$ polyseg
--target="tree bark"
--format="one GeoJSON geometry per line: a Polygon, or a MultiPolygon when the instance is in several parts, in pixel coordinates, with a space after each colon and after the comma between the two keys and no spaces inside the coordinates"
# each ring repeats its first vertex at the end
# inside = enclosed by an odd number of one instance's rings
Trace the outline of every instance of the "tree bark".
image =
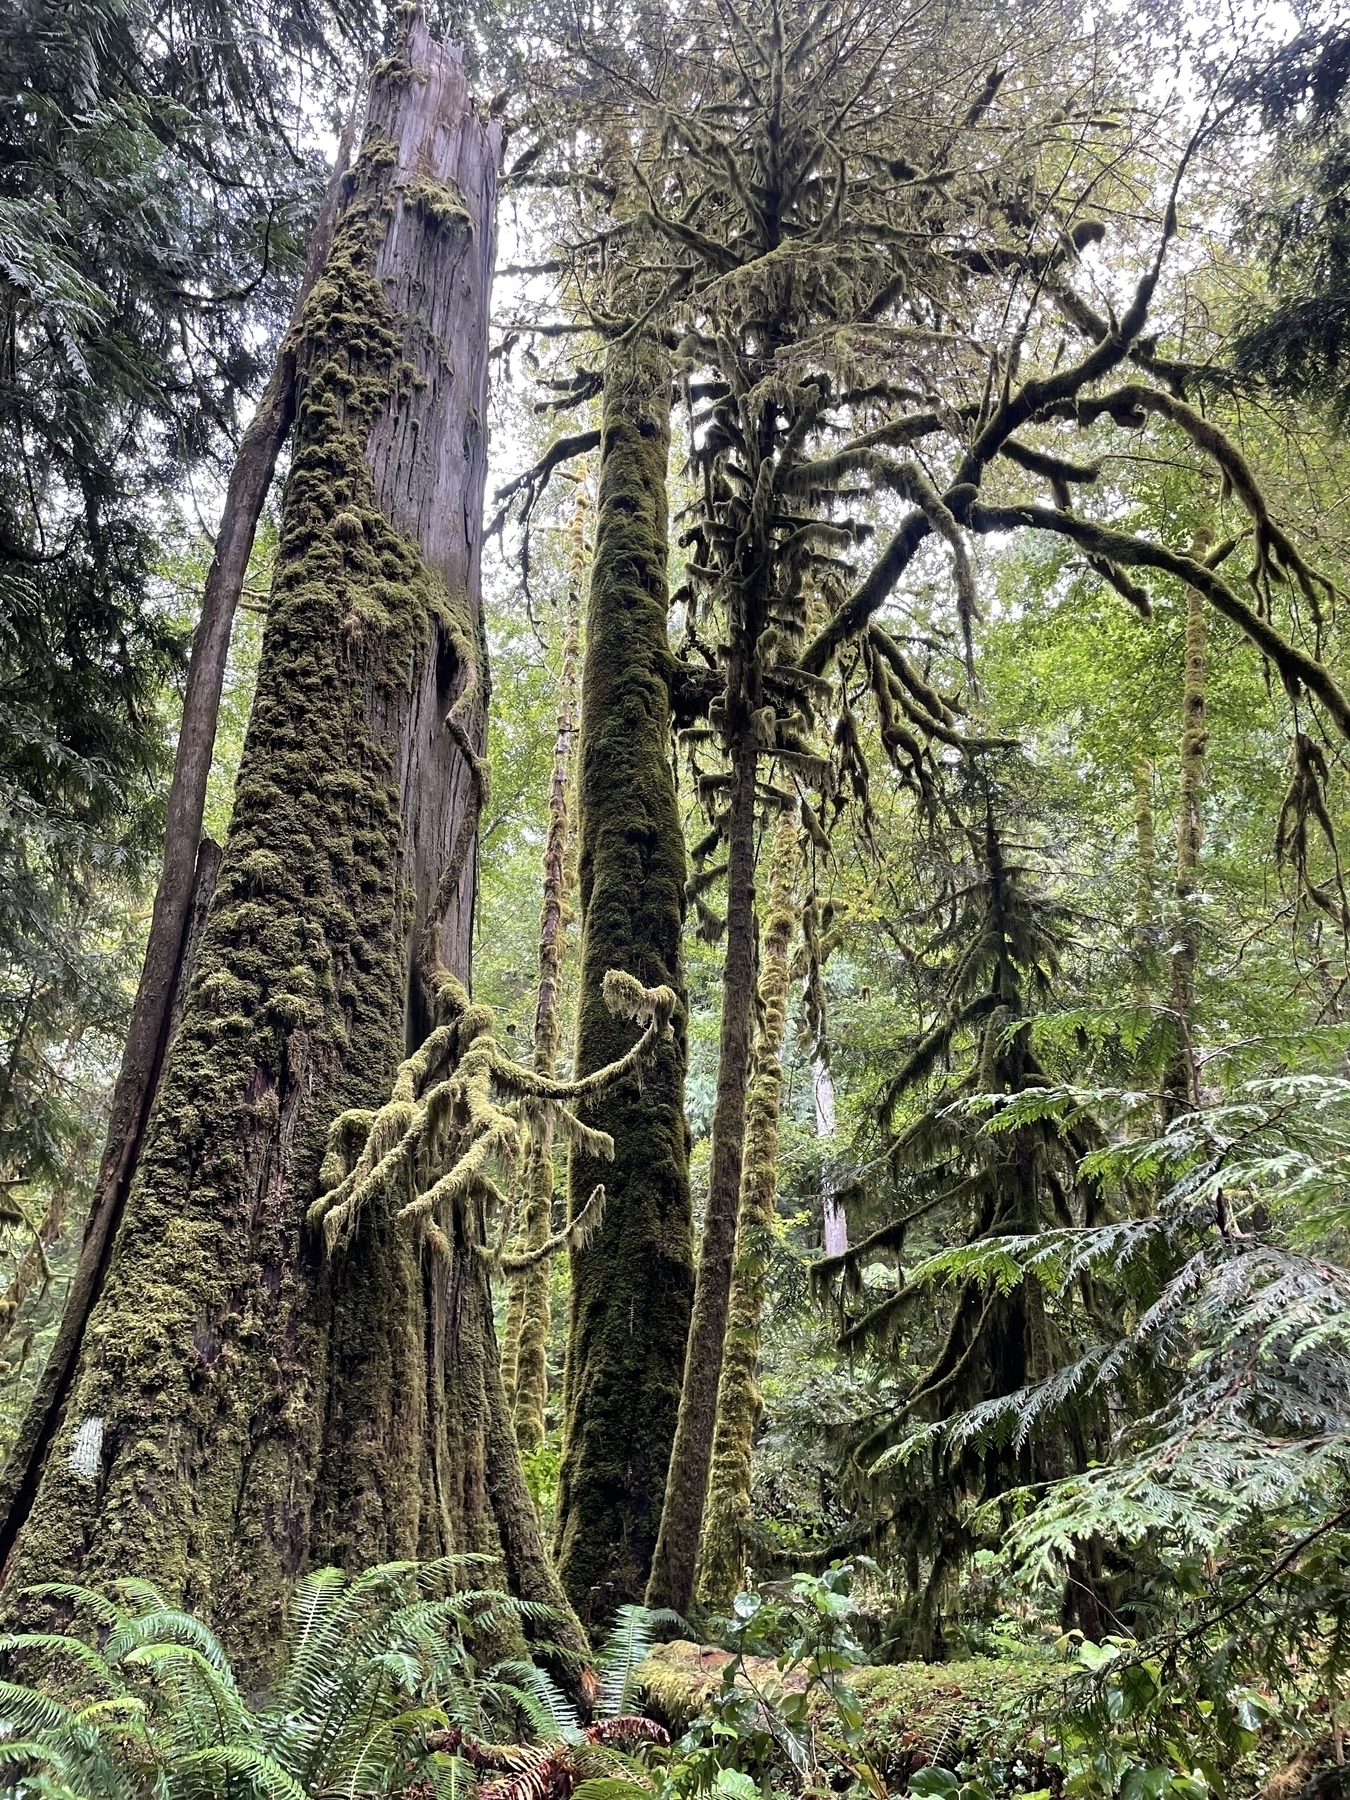
{"type": "Polygon", "coordinates": [[[1141,759],[1134,769],[1134,810],[1136,859],[1134,916],[1132,927],[1132,983],[1135,1002],[1141,1009],[1150,1004],[1150,969],[1155,923],[1155,829],[1153,799],[1153,768],[1149,761],[1141,759]]]}
{"type": "Polygon", "coordinates": [[[579,747],[579,892],[583,932],[575,1071],[581,1076],[620,1056],[634,1040],[634,1027],[610,1015],[600,991],[608,969],[630,970],[645,986],[668,985],[680,996],[672,1039],[661,1044],[647,1067],[581,1111],[586,1121],[614,1136],[615,1160],[603,1170],[575,1150],[570,1158],[569,1203],[573,1215],[602,1176],[609,1196],[602,1225],[588,1245],[571,1254],[572,1289],[565,1385],[565,1430],[559,1486],[558,1537],[560,1573],[583,1620],[606,1617],[619,1603],[641,1599],[654,1546],[678,1405],[693,1282],[687,1131],[682,1104],[686,1056],[681,945],[686,857],[670,755],[666,481],[671,381],[668,359],[655,341],[641,337],[606,356],[597,530],[587,614],[579,747]]]}
{"type": "Polygon", "coordinates": [[[751,1517],[751,1484],[754,1435],[763,1406],[756,1380],[776,1200],[782,1060],[790,973],[790,948],[797,917],[793,893],[800,861],[795,817],[786,811],[778,825],[770,874],[768,910],[759,987],[761,1013],[752,1080],[746,1106],[745,1151],[728,1322],[718,1395],[710,1475],[698,1560],[697,1597],[702,1606],[719,1613],[727,1612],[745,1574],[751,1517]]]}
{"type": "Polygon", "coordinates": [[[375,1104],[430,1016],[435,965],[467,973],[485,691],[477,579],[485,460],[486,326],[500,134],[476,118],[460,62],[414,19],[381,69],[345,207],[298,332],[296,440],[258,683],[224,857],[194,976],[99,1299],[82,1339],[71,1399],[7,1573],[8,1596],[32,1580],[144,1574],[216,1619],[256,1663],[278,1634],[290,1580],[310,1562],[360,1563],[493,1545],[481,1383],[462,1377],[461,1363],[497,1355],[479,1305],[477,1268],[432,1271],[387,1208],[370,1207],[350,1253],[328,1264],[304,1227],[330,1122],[342,1110],[375,1104]],[[70,1455],[82,1425],[99,1456],[70,1455]],[[470,1324],[459,1330],[454,1277],[470,1324]]]}
{"type": "Polygon", "coordinates": [[[813,1112],[817,1139],[829,1146],[822,1159],[821,1191],[822,1205],[822,1252],[827,1258],[845,1254],[849,1244],[847,1214],[839,1195],[840,1187],[839,1171],[832,1148],[837,1126],[835,1094],[832,1072],[826,1056],[819,1047],[812,1061],[813,1112]]]}
{"type": "MultiPolygon", "coordinates": [[[[566,940],[568,886],[569,790],[576,723],[576,696],[581,600],[585,566],[585,489],[578,485],[572,526],[558,711],[550,789],[538,955],[539,978],[534,1031],[533,1067],[540,1075],[555,1076],[561,1032],[558,1005],[566,940]]],[[[543,1443],[548,1386],[546,1356],[552,1259],[545,1259],[514,1277],[504,1334],[503,1375],[521,1452],[533,1452],[543,1443]]],[[[520,1247],[527,1252],[538,1249],[550,1236],[554,1190],[552,1135],[546,1131],[531,1147],[521,1181],[526,1195],[520,1247]]]]}
{"type": "Polygon", "coordinates": [[[728,1316],[742,1173],[755,974],[755,808],[758,747],[748,706],[743,720],[734,728],[728,832],[727,915],[718,1070],[713,1118],[709,1188],[678,1418],[656,1551],[647,1590],[647,1605],[687,1613],[693,1598],[703,1511],[707,1491],[728,1316]]]}
{"type": "Polygon", "coordinates": [[[1173,1011],[1177,1042],[1164,1082],[1169,1118],[1200,1104],[1198,1065],[1194,1039],[1195,977],[1199,954],[1199,925],[1195,905],[1203,831],[1202,801],[1205,773],[1206,721],[1206,602],[1196,589],[1188,587],[1180,755],[1180,790],[1178,808],[1176,895],[1179,912],[1176,947],[1172,956],[1173,1011]]]}
{"type": "Polygon", "coordinates": [[[60,1425],[89,1315],[99,1296],[177,1018],[171,1016],[177,995],[180,1015],[192,961],[185,948],[199,869],[199,844],[232,627],[263,506],[272,485],[278,457],[294,422],[299,319],[332,240],[355,121],[354,109],[341,140],[335,170],[312,234],[289,326],[253,418],[243,433],[227,491],[190,656],[178,744],[167,802],[164,858],[153,907],[147,947],[109,1110],[108,1128],[79,1258],[53,1345],[0,1480],[0,1568],[4,1567],[32,1504],[54,1434],[60,1425]]]}

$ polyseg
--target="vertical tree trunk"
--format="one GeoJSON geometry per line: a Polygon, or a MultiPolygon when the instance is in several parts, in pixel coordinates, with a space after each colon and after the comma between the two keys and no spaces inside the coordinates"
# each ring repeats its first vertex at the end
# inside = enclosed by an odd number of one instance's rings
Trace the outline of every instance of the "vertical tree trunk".
{"type": "Polygon", "coordinates": [[[678,1418],[656,1552],[647,1591],[647,1605],[688,1612],[693,1598],[703,1511],[707,1490],[727,1324],[744,1148],[746,1092],[750,1053],[755,973],[755,784],[759,749],[748,707],[745,718],[733,732],[728,844],[726,949],[723,970],[718,1073],[713,1117],[709,1188],[678,1418]]]}
{"type": "Polygon", "coordinates": [[[341,139],[335,170],[311,238],[290,324],[253,418],[244,432],[229,481],[189,663],[180,730],[167,804],[165,847],[144,958],[110,1106],[106,1139],[77,1264],[54,1343],[0,1480],[0,1568],[8,1557],[35,1497],[45,1460],[65,1407],[87,1321],[102,1288],[112,1247],[141,1150],[164,1062],[185,994],[192,961],[187,942],[198,871],[199,843],[232,627],[261,513],[273,481],[276,463],[294,420],[300,315],[331,244],[355,123],[354,108],[341,139]]]}
{"type": "Polygon", "coordinates": [[[776,1195],[782,1062],[790,971],[789,953],[796,920],[794,890],[799,863],[796,818],[785,812],[778,826],[770,873],[769,903],[759,987],[762,1013],[746,1110],[745,1150],[731,1297],[720,1381],[709,1485],[699,1553],[697,1595],[701,1605],[720,1613],[728,1610],[744,1576],[751,1514],[751,1483],[754,1434],[762,1408],[756,1380],[776,1195]]]}
{"type": "MultiPolygon", "coordinates": [[[[585,568],[585,489],[578,484],[572,525],[558,712],[551,780],[538,953],[539,980],[535,1019],[533,1065],[538,1074],[554,1077],[561,1034],[558,1006],[567,922],[569,812],[568,797],[574,736],[581,599],[585,568]]],[[[544,1442],[547,1393],[546,1351],[549,1321],[550,1260],[544,1260],[515,1277],[506,1320],[503,1371],[521,1452],[532,1452],[544,1442]]],[[[539,1248],[550,1236],[554,1185],[551,1132],[532,1144],[522,1178],[525,1200],[520,1247],[527,1252],[539,1248]]]]}
{"type": "Polygon", "coordinates": [[[565,1384],[566,1425],[559,1486],[559,1572],[583,1619],[602,1617],[622,1602],[640,1599],[652,1557],[678,1406],[693,1283],[687,1132],[682,1102],[686,1053],[681,946],[686,855],[670,757],[669,678],[673,661],[667,639],[667,471],[671,377],[667,358],[655,341],[641,337],[607,354],[596,536],[587,614],[579,748],[579,888],[583,935],[575,1070],[580,1076],[620,1056],[634,1040],[635,1027],[611,1016],[600,991],[607,970],[627,969],[645,985],[667,984],[681,997],[673,1039],[659,1046],[650,1067],[580,1111],[587,1122],[614,1136],[615,1160],[603,1171],[574,1150],[570,1170],[570,1206],[575,1213],[602,1174],[608,1197],[603,1223],[589,1244],[571,1255],[572,1293],[565,1384]]]}
{"type": "MultiPolygon", "coordinates": [[[[458,1332],[453,1283],[425,1267],[386,1209],[370,1208],[350,1255],[328,1269],[304,1229],[329,1123],[339,1111],[376,1102],[429,1015],[432,962],[467,971],[484,697],[478,591],[488,301],[499,133],[476,119],[458,56],[432,44],[414,17],[374,86],[364,141],[331,250],[299,324],[296,440],[257,689],[220,876],[189,993],[99,1299],[82,1340],[71,1400],[8,1570],[8,1593],[33,1580],[146,1574],[215,1617],[257,1659],[278,1625],[289,1581],[309,1560],[359,1562],[471,1547],[490,1478],[482,1409],[465,1441],[452,1445],[461,1357],[482,1357],[491,1326],[458,1332]]],[[[477,1289],[461,1282],[470,1314],[477,1289]]]]}
{"type": "Polygon", "coordinates": [[[830,1147],[823,1153],[821,1181],[822,1216],[822,1250],[826,1257],[841,1256],[847,1251],[849,1242],[846,1210],[839,1196],[840,1180],[833,1145],[837,1130],[837,1122],[834,1081],[828,1059],[819,1047],[812,1061],[813,1112],[817,1139],[830,1147]]]}
{"type": "Polygon", "coordinates": [[[1148,1006],[1150,991],[1150,964],[1155,906],[1155,829],[1153,799],[1153,769],[1151,763],[1142,759],[1134,770],[1134,808],[1136,867],[1134,917],[1131,935],[1132,940],[1133,987],[1135,1003],[1142,1008],[1148,1006]]]}
{"type": "Polygon", "coordinates": [[[1199,1077],[1194,1038],[1195,978],[1199,952],[1199,926],[1195,904],[1203,830],[1202,802],[1207,734],[1205,715],[1206,660],[1206,602],[1197,591],[1188,588],[1180,754],[1176,894],[1179,912],[1176,947],[1172,957],[1173,1006],[1178,1042],[1164,1085],[1172,1116],[1199,1104],[1199,1077]]]}

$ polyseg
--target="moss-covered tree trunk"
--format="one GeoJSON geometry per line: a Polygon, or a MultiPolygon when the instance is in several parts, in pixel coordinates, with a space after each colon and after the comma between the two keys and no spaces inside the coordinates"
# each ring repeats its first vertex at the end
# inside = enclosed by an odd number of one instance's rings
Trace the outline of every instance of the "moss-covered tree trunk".
{"type": "MultiPolygon", "coordinates": [[[[558,1005],[566,940],[568,886],[569,800],[576,707],[576,679],[585,559],[585,488],[578,485],[572,526],[557,721],[550,786],[538,952],[538,989],[535,1014],[533,1067],[549,1078],[556,1074],[561,1031],[558,1005]]],[[[545,1259],[514,1277],[504,1333],[503,1376],[522,1453],[535,1450],[543,1443],[548,1385],[546,1357],[551,1260],[545,1259]]],[[[531,1145],[522,1178],[524,1202],[520,1249],[536,1252],[551,1235],[554,1192],[552,1137],[546,1130],[531,1145]]]]}
{"type": "Polygon", "coordinates": [[[667,357],[655,341],[642,337],[609,352],[605,370],[600,481],[586,628],[579,748],[579,886],[582,938],[576,1072],[583,1075],[624,1053],[635,1028],[609,1014],[600,989],[608,969],[627,969],[646,985],[668,984],[681,998],[673,1038],[660,1046],[650,1066],[583,1110],[583,1118],[614,1136],[615,1161],[605,1170],[573,1151],[569,1203],[575,1212],[602,1176],[608,1197],[603,1224],[586,1248],[573,1252],[558,1520],[560,1573],[582,1618],[604,1617],[618,1603],[640,1599],[653,1554],[679,1399],[693,1284],[687,1135],[683,1107],[685,1048],[681,951],[686,857],[670,755],[666,489],[671,379],[667,357]]]}
{"type": "Polygon", "coordinates": [[[263,1654],[291,1578],[310,1562],[360,1563],[499,1542],[491,1496],[518,1497],[494,1447],[496,1352],[477,1262],[434,1270],[385,1208],[369,1207],[351,1252],[328,1265],[305,1227],[329,1121],[345,1108],[375,1104],[430,1017],[432,964],[468,971],[484,696],[478,598],[486,349],[499,134],[476,117],[457,55],[433,44],[414,17],[375,80],[365,136],[327,262],[300,320],[296,435],[262,660],[227,845],[192,982],[98,1304],[84,1334],[72,1394],[6,1575],[9,1593],[36,1579],[148,1575],[217,1618],[255,1656],[263,1654]]]}
{"type": "MultiPolygon", "coordinates": [[[[656,1551],[647,1592],[647,1605],[688,1612],[693,1598],[704,1504],[707,1492],[728,1316],[744,1149],[746,1094],[754,1008],[755,958],[755,810],[758,745],[751,707],[743,699],[735,709],[728,705],[731,775],[727,841],[727,924],[722,983],[718,1073],[714,1106],[708,1194],[678,1420],[656,1551]]],[[[744,694],[747,671],[728,681],[729,695],[744,694]]]]}
{"type": "Polygon", "coordinates": [[[119,1070],[110,1098],[105,1141],[77,1263],[69,1285],[57,1333],[0,1479],[0,1566],[7,1559],[35,1497],[51,1441],[63,1414],[88,1318],[106,1277],[109,1257],[142,1148],[170,1040],[176,1030],[198,940],[194,910],[205,870],[213,883],[220,849],[201,834],[232,628],[261,514],[273,484],[278,459],[295,419],[300,315],[331,245],[355,124],[355,100],[328,188],[309,245],[291,321],[253,417],[244,431],[229,479],[189,661],[173,772],[167,796],[164,854],[119,1070]]]}
{"type": "Polygon", "coordinates": [[[761,1009],[752,1080],[746,1104],[745,1150],[730,1305],[719,1387],[710,1476],[698,1559],[697,1597],[702,1607],[725,1613],[741,1584],[748,1550],[754,1434],[762,1408],[756,1378],[776,1201],[782,1061],[790,971],[790,948],[796,920],[794,891],[799,863],[796,819],[786,811],[777,828],[770,878],[759,987],[761,1009]]]}

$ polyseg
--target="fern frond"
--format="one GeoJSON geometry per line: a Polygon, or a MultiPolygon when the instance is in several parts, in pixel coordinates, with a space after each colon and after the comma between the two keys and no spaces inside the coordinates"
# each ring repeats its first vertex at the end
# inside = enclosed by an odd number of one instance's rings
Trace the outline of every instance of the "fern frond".
{"type": "Polygon", "coordinates": [[[16,1633],[0,1635],[0,1655],[13,1651],[36,1650],[47,1656],[69,1653],[110,1688],[116,1690],[119,1684],[117,1678],[105,1658],[89,1645],[79,1639],[59,1633],[16,1633]]]}
{"type": "Polygon", "coordinates": [[[658,1628],[668,1624],[680,1624],[679,1616],[665,1609],[654,1610],[632,1603],[619,1607],[613,1625],[595,1661],[601,1689],[596,1709],[599,1718],[613,1718],[631,1710],[631,1703],[641,1690],[636,1674],[649,1654],[658,1628]]]}
{"type": "Polygon", "coordinates": [[[581,1729],[575,1710],[548,1674],[533,1664],[519,1664],[518,1691],[531,1727],[542,1740],[557,1739],[573,1743],[581,1741],[581,1729]]]}
{"type": "Polygon", "coordinates": [[[178,1759],[177,1768],[226,1775],[239,1774],[247,1776],[268,1800],[310,1800],[309,1793],[283,1767],[264,1751],[248,1745],[231,1744],[210,1747],[187,1753],[178,1759]]]}
{"type": "Polygon", "coordinates": [[[52,1696],[19,1684],[0,1680],[0,1723],[30,1733],[60,1730],[74,1718],[72,1709],[52,1696]]]}
{"type": "Polygon", "coordinates": [[[155,1610],[125,1620],[107,1640],[104,1653],[110,1664],[121,1662],[132,1651],[148,1644],[180,1644],[194,1648],[232,1688],[234,1682],[228,1659],[217,1637],[205,1623],[194,1615],[174,1608],[160,1607],[155,1610]]]}
{"type": "Polygon", "coordinates": [[[573,1791],[572,1800],[649,1800],[649,1796],[656,1791],[654,1784],[615,1776],[591,1777],[579,1783],[573,1791]]]}
{"type": "Polygon", "coordinates": [[[24,1597],[38,1597],[60,1602],[75,1608],[84,1607],[101,1626],[116,1627],[126,1615],[107,1594],[73,1583],[52,1582],[36,1584],[24,1590],[24,1597]]]}
{"type": "Polygon", "coordinates": [[[140,1607],[144,1611],[162,1612],[171,1609],[171,1603],[162,1590],[143,1578],[131,1576],[116,1579],[111,1584],[112,1590],[129,1603],[140,1607]]]}

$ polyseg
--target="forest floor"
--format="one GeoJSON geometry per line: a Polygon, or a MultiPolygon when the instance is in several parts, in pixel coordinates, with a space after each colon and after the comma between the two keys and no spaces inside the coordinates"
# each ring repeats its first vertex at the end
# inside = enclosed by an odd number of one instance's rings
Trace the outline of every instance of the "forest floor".
{"type": "MultiPolygon", "coordinates": [[[[863,1714],[858,1753],[894,1791],[920,1766],[950,1767],[969,1761],[1024,1765],[1022,1786],[1034,1788],[1043,1785],[1046,1749],[1063,1704],[1066,1667],[1063,1661],[1029,1650],[939,1663],[910,1662],[852,1668],[846,1678],[863,1714]]],[[[649,1710],[674,1732],[682,1731],[713,1700],[732,1657],[727,1651],[681,1640],[655,1645],[640,1673],[649,1710]]],[[[823,1686],[811,1680],[804,1666],[784,1672],[773,1657],[744,1656],[737,1679],[765,1698],[806,1692],[809,1716],[823,1715],[832,1704],[823,1686]]]]}

